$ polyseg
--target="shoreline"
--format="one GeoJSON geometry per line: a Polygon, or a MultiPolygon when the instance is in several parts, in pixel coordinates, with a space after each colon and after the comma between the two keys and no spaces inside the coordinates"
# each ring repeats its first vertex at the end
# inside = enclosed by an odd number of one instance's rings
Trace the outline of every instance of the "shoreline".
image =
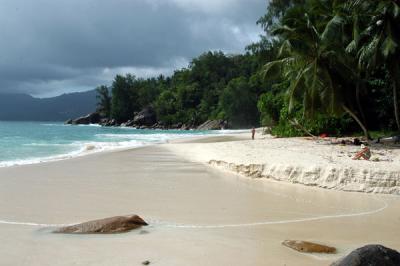
{"type": "MultiPolygon", "coordinates": [[[[227,133],[225,133],[218,131],[218,133],[210,133],[202,135],[198,135],[182,134],[182,136],[176,137],[158,142],[153,142],[138,144],[133,144],[129,146],[122,146],[107,147],[101,146],[99,147],[90,142],[81,145],[83,146],[78,150],[72,151],[64,154],[60,154],[51,156],[42,157],[27,159],[20,159],[16,160],[4,161],[0,162],[0,168],[16,167],[28,165],[32,165],[55,162],[73,159],[88,156],[95,154],[111,152],[115,152],[128,150],[135,149],[143,147],[155,145],[159,145],[175,141],[183,141],[193,139],[202,138],[215,137],[233,134],[239,134],[234,132],[236,131],[240,132],[242,130],[227,130],[227,133]]],[[[112,144],[115,142],[103,142],[103,144],[112,144]]],[[[76,125],[79,126],[96,126],[91,124],[92,125],[76,125]]]]}
{"type": "MultiPolygon", "coordinates": [[[[0,169],[47,164],[57,162],[82,158],[95,155],[128,151],[159,145],[164,146],[173,153],[187,160],[203,164],[216,169],[236,174],[253,179],[265,179],[292,184],[300,184],[300,185],[353,192],[391,194],[400,196],[400,165],[395,167],[397,160],[400,164],[400,152],[396,152],[396,161],[387,162],[383,161],[358,161],[348,160],[344,163],[340,161],[334,161],[325,154],[310,159],[304,154],[299,155],[306,158],[307,162],[294,160],[288,154],[294,152],[285,150],[288,141],[298,145],[302,141],[301,149],[305,146],[314,146],[319,153],[321,147],[326,145],[328,140],[310,140],[304,137],[290,138],[275,138],[269,135],[261,135],[261,129],[257,129],[256,139],[251,142],[248,130],[227,130],[227,133],[220,132],[207,135],[185,135],[165,140],[164,142],[148,143],[130,147],[115,147],[103,150],[89,148],[72,155],[68,154],[51,157],[32,162],[27,159],[26,163],[0,166],[0,169]],[[280,142],[283,146],[269,148],[275,153],[285,153],[277,158],[282,160],[286,156],[290,157],[291,163],[276,163],[276,158],[260,159],[256,157],[266,157],[259,148],[255,148],[253,144],[257,145],[264,144],[260,149],[268,148],[264,145],[275,141],[280,142]],[[312,162],[317,161],[325,156],[325,162],[318,161],[323,165],[317,166],[312,162]],[[257,155],[247,159],[250,152],[257,155]],[[320,147],[315,147],[314,142],[318,143],[320,147]],[[238,155],[238,149],[242,155],[238,155]],[[235,145],[228,144],[235,143],[235,145]]],[[[356,151],[358,147],[352,146],[342,147],[338,145],[330,146],[332,154],[338,147],[342,149],[339,156],[343,157],[343,149],[347,148],[347,153],[356,151]]],[[[378,149],[383,150],[384,146],[378,145],[378,149]]]]}
{"type": "MultiPolygon", "coordinates": [[[[130,147],[116,147],[108,149],[90,149],[71,155],[67,154],[54,156],[47,159],[36,159],[40,161],[9,165],[1,165],[0,169],[45,164],[82,158],[102,154],[124,152],[158,145],[165,146],[168,150],[185,159],[206,165],[224,172],[229,172],[253,179],[266,179],[289,184],[300,184],[300,185],[353,192],[390,194],[400,196],[400,166],[393,168],[398,160],[400,164],[400,152],[396,152],[396,161],[389,162],[381,161],[359,161],[349,160],[342,166],[336,167],[343,162],[333,161],[331,157],[322,162],[323,166],[315,166],[312,161],[304,162],[276,163],[274,159],[245,158],[251,153],[262,156],[266,154],[260,154],[260,149],[248,146],[254,142],[250,140],[250,135],[247,130],[227,130],[227,133],[220,132],[207,135],[184,135],[177,138],[168,139],[163,142],[151,143],[130,147]],[[247,156],[237,155],[238,150],[247,156]],[[226,143],[236,143],[230,146],[226,143]],[[379,179],[378,185],[374,179],[379,179]],[[368,182],[373,184],[368,186],[368,182]]],[[[282,142],[285,146],[288,142],[304,142],[306,146],[312,146],[314,141],[327,144],[327,140],[310,140],[304,137],[288,138],[276,138],[269,135],[261,135],[262,130],[258,129],[254,143],[257,145],[261,143],[267,144],[272,141],[282,142]]],[[[271,149],[276,153],[286,152],[279,158],[283,158],[291,152],[281,147],[271,149]]],[[[348,153],[356,151],[358,146],[346,146],[348,153]]],[[[330,148],[334,154],[333,149],[345,147],[335,145],[330,148]]],[[[378,149],[383,150],[384,146],[378,145],[378,149]]],[[[327,157],[326,154],[318,157],[327,157]]],[[[342,158],[343,151],[340,152],[342,158]]],[[[307,156],[303,156],[308,160],[307,156]]]]}

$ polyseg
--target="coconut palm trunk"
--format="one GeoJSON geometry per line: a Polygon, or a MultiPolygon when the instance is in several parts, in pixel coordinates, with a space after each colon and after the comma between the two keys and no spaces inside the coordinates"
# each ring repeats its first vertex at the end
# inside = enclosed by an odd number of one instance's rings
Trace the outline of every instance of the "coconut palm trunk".
{"type": "MultiPolygon", "coordinates": [[[[360,79],[359,79],[356,84],[356,98],[357,106],[361,116],[361,118],[365,126],[368,127],[367,122],[367,121],[361,102],[361,90],[365,90],[364,84],[362,80],[360,79]]],[[[358,73],[358,77],[362,76],[361,75],[360,70],[358,73]]],[[[368,73],[366,76],[366,79],[368,79],[368,73]]]]}
{"type": "Polygon", "coordinates": [[[400,75],[399,71],[399,67],[398,64],[393,64],[395,65],[391,68],[391,74],[393,81],[393,89],[394,111],[396,123],[399,131],[400,131],[400,120],[398,98],[398,93],[399,79],[398,75],[400,75]]]}
{"type": "Polygon", "coordinates": [[[347,106],[343,105],[342,106],[345,112],[347,112],[359,125],[363,131],[364,133],[364,135],[368,142],[371,138],[369,134],[368,129],[366,127],[353,111],[350,110],[347,106]]]}
{"type": "Polygon", "coordinates": [[[397,87],[394,83],[393,87],[394,103],[394,109],[396,122],[399,132],[400,130],[400,123],[398,103],[397,88],[397,87]]]}

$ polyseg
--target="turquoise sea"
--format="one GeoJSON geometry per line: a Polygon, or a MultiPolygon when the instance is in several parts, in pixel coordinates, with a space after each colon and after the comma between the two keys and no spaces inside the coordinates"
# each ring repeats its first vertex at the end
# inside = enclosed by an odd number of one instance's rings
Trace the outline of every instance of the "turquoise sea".
{"type": "Polygon", "coordinates": [[[143,130],[130,128],[114,127],[103,127],[96,125],[81,125],[77,126],[65,125],[60,122],[6,122],[0,121],[0,167],[16,165],[37,163],[47,161],[64,159],[95,152],[123,148],[137,147],[157,143],[163,143],[169,140],[178,138],[196,136],[227,133],[229,131],[191,131],[169,130],[143,130]]]}

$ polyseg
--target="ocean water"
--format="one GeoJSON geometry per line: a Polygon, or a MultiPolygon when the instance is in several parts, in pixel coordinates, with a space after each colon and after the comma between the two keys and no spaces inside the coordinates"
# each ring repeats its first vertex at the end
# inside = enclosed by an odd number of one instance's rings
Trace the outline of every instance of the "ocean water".
{"type": "Polygon", "coordinates": [[[224,134],[229,131],[191,131],[169,130],[143,130],[130,128],[114,127],[103,127],[96,125],[82,125],[76,126],[66,125],[56,122],[52,123],[40,122],[6,122],[0,121],[0,167],[37,163],[47,161],[64,159],[101,151],[124,148],[138,147],[151,144],[163,143],[169,140],[178,138],[216,134],[224,134]]]}

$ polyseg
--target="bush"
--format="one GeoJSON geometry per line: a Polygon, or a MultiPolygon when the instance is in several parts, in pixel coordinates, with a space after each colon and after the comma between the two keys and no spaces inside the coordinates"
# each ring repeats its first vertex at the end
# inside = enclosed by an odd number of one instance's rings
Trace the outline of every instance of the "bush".
{"type": "Polygon", "coordinates": [[[287,103],[285,103],[280,111],[280,116],[278,124],[272,128],[271,133],[279,137],[286,137],[303,136],[307,133],[295,126],[290,122],[296,120],[303,127],[307,130],[314,135],[319,135],[323,133],[327,134],[331,136],[341,136],[346,133],[354,131],[357,127],[351,117],[345,115],[338,117],[331,116],[326,114],[316,114],[312,119],[308,119],[304,118],[302,108],[298,107],[289,115],[287,103]]]}
{"type": "Polygon", "coordinates": [[[271,92],[268,92],[261,95],[258,101],[257,106],[260,113],[260,120],[262,126],[268,126],[268,127],[276,125],[279,122],[281,114],[281,111],[283,107],[284,98],[283,93],[277,94],[275,94],[271,92]]]}

